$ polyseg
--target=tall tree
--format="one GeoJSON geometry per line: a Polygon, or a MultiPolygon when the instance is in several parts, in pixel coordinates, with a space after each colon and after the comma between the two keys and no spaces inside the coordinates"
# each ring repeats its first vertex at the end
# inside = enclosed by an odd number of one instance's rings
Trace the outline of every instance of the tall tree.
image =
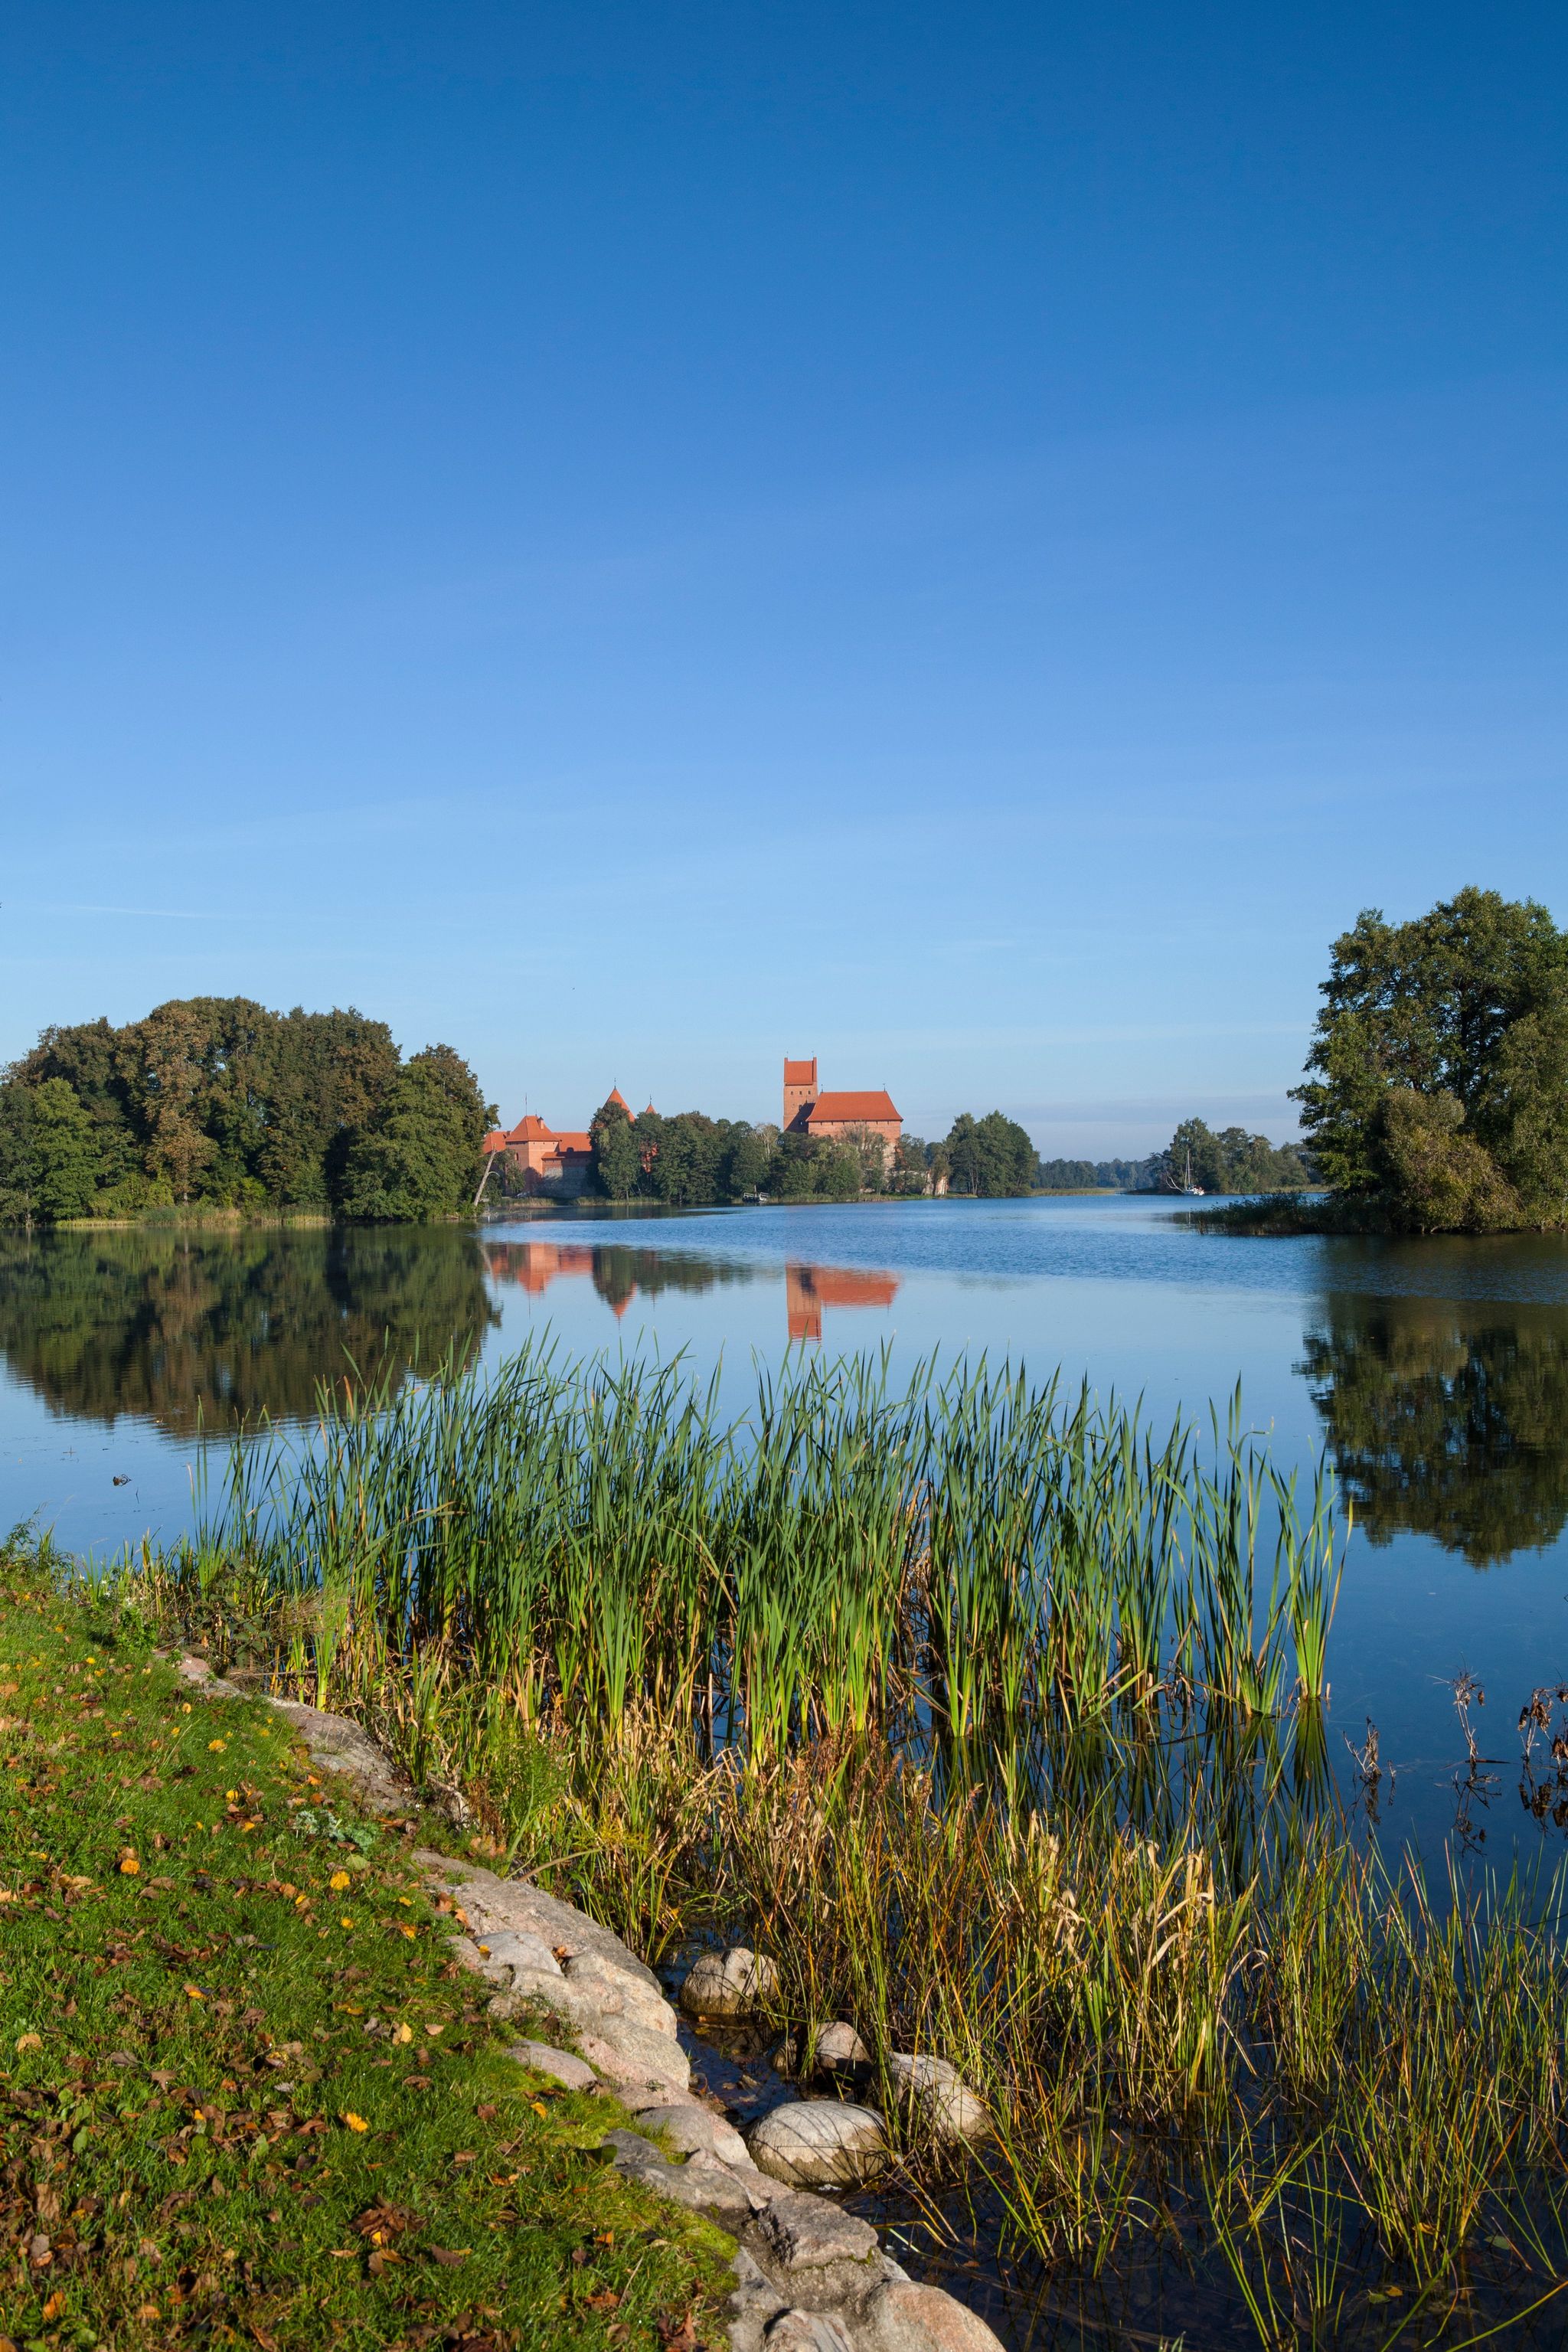
{"type": "Polygon", "coordinates": [[[412,1057],[397,1076],[387,1100],[369,1133],[355,1141],[345,1167],[342,1205],[347,1216],[368,1220],[422,1220],[458,1213],[468,1208],[477,1185],[480,1141],[489,1120],[468,1066],[447,1046],[434,1046],[412,1057]]]}
{"type": "Polygon", "coordinates": [[[1021,1126],[996,1109],[977,1121],[969,1113],[958,1116],[945,1141],[950,1189],[953,1192],[983,1196],[1022,1195],[1032,1191],[1037,1156],[1032,1139],[1021,1126]]]}
{"type": "Polygon", "coordinates": [[[642,1173],[638,1147],[630,1118],[623,1105],[610,1098],[595,1113],[590,1126],[593,1174],[599,1190],[610,1200],[626,1202],[637,1192],[642,1173]]]}
{"type": "Polygon", "coordinates": [[[1507,901],[1495,892],[1468,888],[1409,922],[1390,925],[1378,910],[1368,910],[1334,943],[1304,1084],[1295,1091],[1316,1165],[1326,1183],[1352,1192],[1386,1194],[1398,1211],[1400,1174],[1387,1153],[1391,1137],[1405,1135],[1412,1115],[1405,1109],[1386,1118],[1384,1099],[1397,1087],[1425,1097],[1449,1096],[1478,1148],[1497,1155],[1505,1181],[1511,1176],[1505,1160],[1521,1108],[1516,1085],[1529,1080],[1524,1062],[1518,1062],[1512,1099],[1499,1095],[1498,1077],[1510,1034],[1521,1022],[1550,1013],[1568,978],[1568,940],[1540,904],[1507,901]]]}

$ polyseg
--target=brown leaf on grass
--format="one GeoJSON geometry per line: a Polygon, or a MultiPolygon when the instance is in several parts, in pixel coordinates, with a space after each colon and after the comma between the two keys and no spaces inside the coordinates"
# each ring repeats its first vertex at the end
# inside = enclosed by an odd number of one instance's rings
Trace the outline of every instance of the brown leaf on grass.
{"type": "Polygon", "coordinates": [[[609,2312],[618,2308],[622,2298],[620,2293],[611,2288],[606,2287],[590,2294],[585,2298],[586,2307],[596,2312],[609,2312]]]}
{"type": "Polygon", "coordinates": [[[424,2250],[437,2263],[444,2266],[456,2266],[467,2259],[472,2249],[457,2250],[430,2245],[424,2250]]]}
{"type": "Polygon", "coordinates": [[[684,2317],[677,2323],[667,2316],[656,2317],[654,2324],[663,2352],[700,2352],[699,2342],[696,2333],[694,2312],[689,2309],[684,2317]]]}
{"type": "Polygon", "coordinates": [[[371,2237],[397,2235],[415,2225],[417,2218],[410,2210],[394,2204],[377,2201],[359,2215],[353,2225],[358,2233],[371,2237]]]}

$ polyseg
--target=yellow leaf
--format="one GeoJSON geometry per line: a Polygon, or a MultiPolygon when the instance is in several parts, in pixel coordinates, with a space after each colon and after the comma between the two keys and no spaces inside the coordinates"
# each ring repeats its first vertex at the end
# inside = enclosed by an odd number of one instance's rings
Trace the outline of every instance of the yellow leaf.
{"type": "Polygon", "coordinates": [[[334,1891],[341,1891],[347,1888],[351,1883],[349,1874],[341,1869],[333,1873],[330,1880],[330,1886],[334,1891]]]}
{"type": "Polygon", "coordinates": [[[199,1987],[187,1982],[184,1987],[184,1991],[189,1999],[198,2001],[203,2000],[205,1997],[199,1987]]]}
{"type": "Polygon", "coordinates": [[[353,2111],[342,2111],[342,2120],[352,2132],[363,2134],[369,2127],[366,2120],[353,2111]]]}
{"type": "Polygon", "coordinates": [[[407,2044],[413,2041],[413,2029],[405,2022],[401,2022],[395,2030],[391,2037],[394,2042],[400,2044],[407,2044]]]}
{"type": "Polygon", "coordinates": [[[354,1924],[351,1916],[344,1916],[340,1918],[340,1926],[346,1930],[352,1929],[354,1924]]]}
{"type": "Polygon", "coordinates": [[[416,1931],[415,1927],[405,1923],[398,1923],[400,1931],[405,1937],[411,1940],[416,1940],[416,1931]]]}
{"type": "Polygon", "coordinates": [[[223,1738],[215,1738],[208,1743],[208,1752],[226,1753],[226,1744],[223,1738]]]}
{"type": "Polygon", "coordinates": [[[133,1875],[140,1874],[141,1866],[139,1857],[132,1852],[128,1851],[121,1856],[119,1868],[121,1874],[133,1875]]]}
{"type": "Polygon", "coordinates": [[[548,2119],[548,2111],[543,2103],[534,2100],[530,2103],[534,2111],[542,2117],[548,2119]]]}
{"type": "Polygon", "coordinates": [[[63,2292],[57,2291],[44,2303],[42,2315],[47,2323],[58,2317],[65,2310],[65,2296],[63,2292]]]}
{"type": "Polygon", "coordinates": [[[22,2033],[16,2042],[16,2049],[18,2054],[41,2048],[41,2036],[34,2031],[22,2033]]]}

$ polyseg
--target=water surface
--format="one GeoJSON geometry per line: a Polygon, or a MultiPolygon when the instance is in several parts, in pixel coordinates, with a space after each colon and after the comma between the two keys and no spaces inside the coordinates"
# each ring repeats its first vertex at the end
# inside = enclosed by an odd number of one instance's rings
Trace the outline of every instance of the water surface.
{"type": "Polygon", "coordinates": [[[200,1432],[309,1419],[318,1381],[380,1361],[431,1363],[452,1347],[496,1361],[531,1331],[552,1334],[565,1352],[680,1350],[741,1404],[755,1373],[793,1348],[844,1352],[887,1347],[894,1374],[930,1352],[988,1354],[1143,1402],[1157,1423],[1228,1399],[1239,1380],[1247,1422],[1268,1431],[1279,1459],[1305,1465],[1326,1445],[1356,1514],[1332,1654],[1335,1754],[1375,1720],[1386,1772],[1378,1794],[1385,1827],[1430,1849],[1454,1823],[1484,1853],[1555,1853],[1568,1819],[1568,1788],[1521,1779],[1517,1717],[1531,1691],[1568,1681],[1568,1246],[1542,1237],[1478,1241],[1255,1240],[1193,1234],[1166,1202],[1117,1198],[747,1210],[665,1217],[573,1214],[482,1228],[206,1231],[184,1227],[0,1238],[0,1503],[7,1522],[36,1517],[70,1548],[106,1552],[147,1532],[167,1539],[189,1522],[200,1432]],[[1461,1671],[1477,1677],[1486,1699],[1471,1709],[1484,1765],[1455,1785],[1465,1750],[1450,1686],[1461,1671]]]}

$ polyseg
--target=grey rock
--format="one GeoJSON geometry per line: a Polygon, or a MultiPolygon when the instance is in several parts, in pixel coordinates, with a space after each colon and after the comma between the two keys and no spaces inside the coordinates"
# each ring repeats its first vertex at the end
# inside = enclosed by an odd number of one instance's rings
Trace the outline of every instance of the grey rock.
{"type": "Polygon", "coordinates": [[[644,2130],[658,2129],[678,2148],[688,2155],[705,2151],[731,2167],[749,2173],[754,2169],[742,2135],[726,2121],[694,2101],[643,2107],[637,2118],[644,2130]]]}
{"type": "MultiPolygon", "coordinates": [[[[576,2030],[595,2030],[607,2023],[593,2001],[569,1985],[558,1971],[550,1975],[538,1969],[516,1969],[506,1971],[510,1982],[487,2004],[488,2014],[502,2020],[525,2014],[531,2004],[542,2004],[576,2030]]],[[[453,1948],[458,1957],[485,1973],[482,1962],[468,1962],[464,1948],[469,1939],[455,1939],[453,1948]]]]}
{"type": "Polygon", "coordinates": [[[865,2267],[878,2255],[877,2231],[868,2224],[826,2200],[796,2191],[773,2200],[753,2224],[763,2254],[774,2270],[793,2279],[813,2272],[835,2271],[850,2265],[855,2284],[863,2285],[868,2275],[865,2267]]]}
{"type": "Polygon", "coordinates": [[[669,2083],[635,2081],[618,2087],[617,2097],[628,2112],[639,2114],[648,2109],[668,2105],[700,2107],[703,2104],[697,2093],[688,2088],[679,2089],[669,2083]]]}
{"type": "Polygon", "coordinates": [[[871,2053],[853,2026],[841,2021],[832,2022],[822,2028],[816,2039],[816,2053],[817,2065],[826,2069],[848,2071],[871,2065],[871,2053]]]}
{"type": "Polygon", "coordinates": [[[999,2339],[984,2322],[942,2290],[899,2281],[876,2289],[857,2314],[856,2340],[862,2352],[1003,2352],[999,2339]]]}
{"type": "Polygon", "coordinates": [[[531,2039],[515,2044],[506,2053],[510,2057],[534,2072],[552,2078],[570,2089],[585,2091],[596,2087],[598,2079],[590,2065],[579,2056],[531,2039]]]}
{"type": "Polygon", "coordinates": [[[871,2177],[886,2164],[888,2153],[883,2116],[875,2110],[828,2099],[794,2102],[776,2107],[753,2126],[746,2137],[752,2158],[761,2170],[792,2186],[853,2185],[871,2177]]]}
{"type": "Polygon", "coordinates": [[[680,2005],[689,2016],[700,2017],[747,2016],[777,1990],[778,1972],[773,1962],[744,1947],[734,1947],[721,1954],[710,1953],[700,1956],[687,1974],[680,1990],[680,2005]]]}
{"type": "Polygon", "coordinates": [[[785,2191],[757,2215],[745,2235],[744,2243],[791,2305],[816,2311],[842,2311],[881,2284],[875,2230],[823,2199],[797,2191],[785,2191]]]}
{"type": "Polygon", "coordinates": [[[893,2053],[887,2060],[888,2074],[899,2094],[938,2138],[951,2142],[979,2140],[990,2137],[994,2128],[988,2109],[949,2062],[932,2056],[893,2053]]]}
{"type": "Polygon", "coordinates": [[[237,1685],[216,1675],[205,1661],[189,1655],[179,1658],[175,1671],[184,1682],[206,1700],[239,1698],[245,1696],[237,1685]]]}
{"type": "Polygon", "coordinates": [[[730,2170],[710,2155],[700,2152],[682,2166],[671,2165],[653,2145],[640,2135],[620,2128],[607,2134],[601,2147],[619,2169],[665,2199],[740,2227],[749,2221],[752,2208],[743,2188],[730,2170]]]}
{"type": "Polygon", "coordinates": [[[681,2092],[689,2088],[689,2063],[679,2044],[664,2035],[626,2019],[604,2018],[595,2029],[582,2031],[579,2035],[580,2052],[604,2078],[616,2084],[668,2084],[681,2092]]]}
{"type": "Polygon", "coordinates": [[[313,1760],[322,1770],[346,1775],[356,1783],[359,1795],[371,1810],[384,1812],[404,1809],[413,1796],[408,1783],[364,1727],[346,1717],[298,1702],[274,1697],[267,1702],[303,1737],[313,1760]]]}
{"type": "Polygon", "coordinates": [[[625,2015],[674,2039],[678,2032],[677,2014],[658,1990],[648,1987],[641,1976],[605,1953],[589,1951],[568,1958],[563,1973],[569,1982],[607,2015],[625,2015]]]}
{"type": "Polygon", "coordinates": [[[514,1970],[526,1970],[561,1980],[563,1972],[542,1937],[533,1932],[506,1929],[473,1938],[482,1961],[484,1974],[510,1980],[514,1970]]]}
{"type": "Polygon", "coordinates": [[[563,1952],[568,1959],[593,1951],[611,1960],[662,1999],[658,1978],[611,1931],[573,1906],[559,1900],[525,1880],[501,1878],[489,1870],[422,1848],[414,1853],[430,1878],[442,1885],[461,1903],[472,1928],[482,1937],[509,1927],[539,1935],[556,1958],[563,1952]]]}
{"type": "Polygon", "coordinates": [[[841,2321],[830,2313],[811,2312],[796,2306],[784,2309],[767,2327],[763,2339],[768,2352],[856,2352],[841,2321]]]}

